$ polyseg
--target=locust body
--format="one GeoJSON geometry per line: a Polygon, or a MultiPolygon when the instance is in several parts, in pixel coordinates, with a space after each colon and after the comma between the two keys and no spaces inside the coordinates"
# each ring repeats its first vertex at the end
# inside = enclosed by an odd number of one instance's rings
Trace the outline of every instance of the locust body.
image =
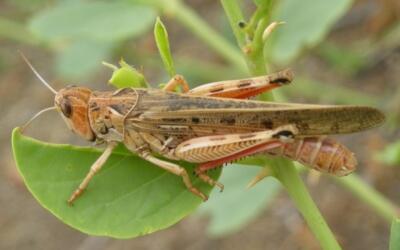
{"type": "Polygon", "coordinates": [[[70,204],[83,192],[90,180],[105,162],[118,142],[122,143],[131,151],[146,160],[172,173],[182,177],[184,183],[191,192],[206,200],[207,196],[194,187],[185,169],[169,160],[182,160],[199,164],[195,171],[200,179],[212,185],[224,186],[207,176],[207,170],[217,167],[227,162],[260,153],[285,156],[321,171],[343,176],[354,170],[356,162],[353,153],[336,141],[321,137],[326,135],[351,133],[375,127],[383,122],[384,116],[378,110],[368,107],[354,106],[310,105],[254,101],[243,99],[272,89],[292,81],[292,74],[289,69],[269,75],[255,78],[212,83],[190,90],[181,75],[174,77],[163,90],[153,89],[127,88],[111,91],[95,91],[82,87],[67,87],[58,91],[55,97],[55,106],[72,131],[85,139],[99,143],[106,143],[106,148],[103,154],[92,166],[86,177],[68,200],[70,204]],[[181,85],[184,93],[171,92],[177,85],[181,85]],[[161,155],[168,160],[157,158],[154,153],[161,155]]]}

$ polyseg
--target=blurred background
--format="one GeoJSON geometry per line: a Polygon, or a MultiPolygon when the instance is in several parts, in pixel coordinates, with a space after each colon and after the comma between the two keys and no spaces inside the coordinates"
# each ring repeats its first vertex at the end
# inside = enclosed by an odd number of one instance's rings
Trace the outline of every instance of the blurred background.
{"type": "MultiPolygon", "coordinates": [[[[224,168],[222,180],[226,187],[224,194],[214,194],[214,198],[200,207],[199,212],[165,230],[130,240],[117,240],[109,238],[88,236],[65,225],[39,205],[25,187],[13,160],[10,139],[12,129],[23,124],[39,110],[52,104],[52,93],[42,86],[19,56],[18,50],[22,51],[44,77],[57,89],[72,83],[100,90],[112,89],[106,84],[111,75],[111,70],[101,65],[101,60],[116,64],[121,58],[142,71],[154,87],[168,79],[154,41],[153,28],[157,16],[161,17],[169,33],[170,44],[176,68],[193,86],[212,81],[231,79],[247,76],[237,56],[239,52],[227,19],[219,2],[211,0],[163,1],[118,1],[108,2],[75,0],[69,1],[29,0],[2,0],[0,4],[0,154],[0,249],[268,249],[320,249],[317,242],[286,193],[276,182],[269,178],[253,190],[247,191],[245,187],[257,170],[231,166],[224,168]],[[213,29],[228,47],[218,48],[202,30],[190,26],[186,13],[197,16],[213,29]],[[178,8],[174,8],[176,2],[181,3],[178,8]]],[[[338,1],[316,0],[286,0],[276,2],[271,21],[285,21],[267,41],[265,52],[270,72],[289,66],[294,69],[296,76],[294,83],[274,92],[276,100],[305,103],[344,104],[359,104],[380,108],[387,116],[387,122],[383,127],[354,135],[338,136],[339,140],[356,153],[359,163],[357,173],[361,180],[377,190],[384,200],[396,210],[400,200],[400,129],[400,2],[396,0],[342,0],[338,1]]],[[[391,219],[375,205],[370,204],[344,182],[325,176],[317,179],[307,172],[303,176],[317,205],[344,249],[388,249],[391,219]]],[[[37,120],[28,131],[29,135],[49,142],[87,145],[68,130],[58,115],[50,112],[37,120]]],[[[243,1],[243,8],[249,16],[255,9],[254,1],[243,1]]]]}

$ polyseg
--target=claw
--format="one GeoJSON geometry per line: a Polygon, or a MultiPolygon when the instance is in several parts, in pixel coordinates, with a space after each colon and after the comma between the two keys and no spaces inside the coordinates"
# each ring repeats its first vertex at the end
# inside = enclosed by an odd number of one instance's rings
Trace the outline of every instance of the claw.
{"type": "Polygon", "coordinates": [[[270,175],[269,169],[266,167],[264,167],[248,184],[246,187],[248,189],[254,187],[258,182],[262,180],[266,177],[270,175]]]}
{"type": "Polygon", "coordinates": [[[207,183],[211,186],[216,186],[220,188],[220,191],[221,193],[224,189],[224,185],[221,183],[217,181],[216,181],[210,177],[206,174],[199,171],[195,171],[197,175],[197,177],[201,179],[203,181],[207,183]]]}
{"type": "Polygon", "coordinates": [[[208,200],[208,196],[202,193],[201,191],[194,187],[190,187],[189,189],[188,187],[188,190],[197,196],[201,198],[204,202],[208,200]]]}
{"type": "Polygon", "coordinates": [[[215,183],[215,187],[216,186],[220,188],[220,192],[223,192],[224,188],[224,185],[221,183],[216,181],[215,183]]]}

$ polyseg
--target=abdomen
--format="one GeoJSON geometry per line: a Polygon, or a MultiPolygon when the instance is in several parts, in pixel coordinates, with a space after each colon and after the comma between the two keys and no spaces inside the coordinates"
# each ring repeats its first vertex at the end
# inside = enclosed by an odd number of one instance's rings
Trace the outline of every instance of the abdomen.
{"type": "Polygon", "coordinates": [[[328,137],[323,138],[321,137],[307,137],[309,138],[298,139],[293,143],[287,144],[281,147],[267,151],[268,154],[275,155],[284,156],[288,158],[299,162],[307,166],[322,172],[340,176],[344,176],[349,174],[355,170],[357,163],[354,153],[342,144],[328,137]]]}

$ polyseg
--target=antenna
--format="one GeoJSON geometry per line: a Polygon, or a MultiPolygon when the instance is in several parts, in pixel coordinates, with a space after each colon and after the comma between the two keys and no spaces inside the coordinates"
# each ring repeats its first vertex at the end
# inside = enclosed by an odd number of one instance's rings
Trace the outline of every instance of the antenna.
{"type": "Polygon", "coordinates": [[[51,91],[55,94],[57,94],[57,91],[52,88],[49,83],[47,83],[44,79],[35,69],[29,61],[24,55],[21,51],[18,51],[20,54],[22,58],[25,62],[30,68],[39,80],[51,91]]]}
{"type": "Polygon", "coordinates": [[[49,107],[42,110],[37,113],[27,122],[21,127],[21,132],[22,134],[24,130],[29,126],[32,121],[33,121],[39,116],[44,113],[48,111],[55,110],[56,110],[56,108],[54,105],[53,107],[49,107]]]}

